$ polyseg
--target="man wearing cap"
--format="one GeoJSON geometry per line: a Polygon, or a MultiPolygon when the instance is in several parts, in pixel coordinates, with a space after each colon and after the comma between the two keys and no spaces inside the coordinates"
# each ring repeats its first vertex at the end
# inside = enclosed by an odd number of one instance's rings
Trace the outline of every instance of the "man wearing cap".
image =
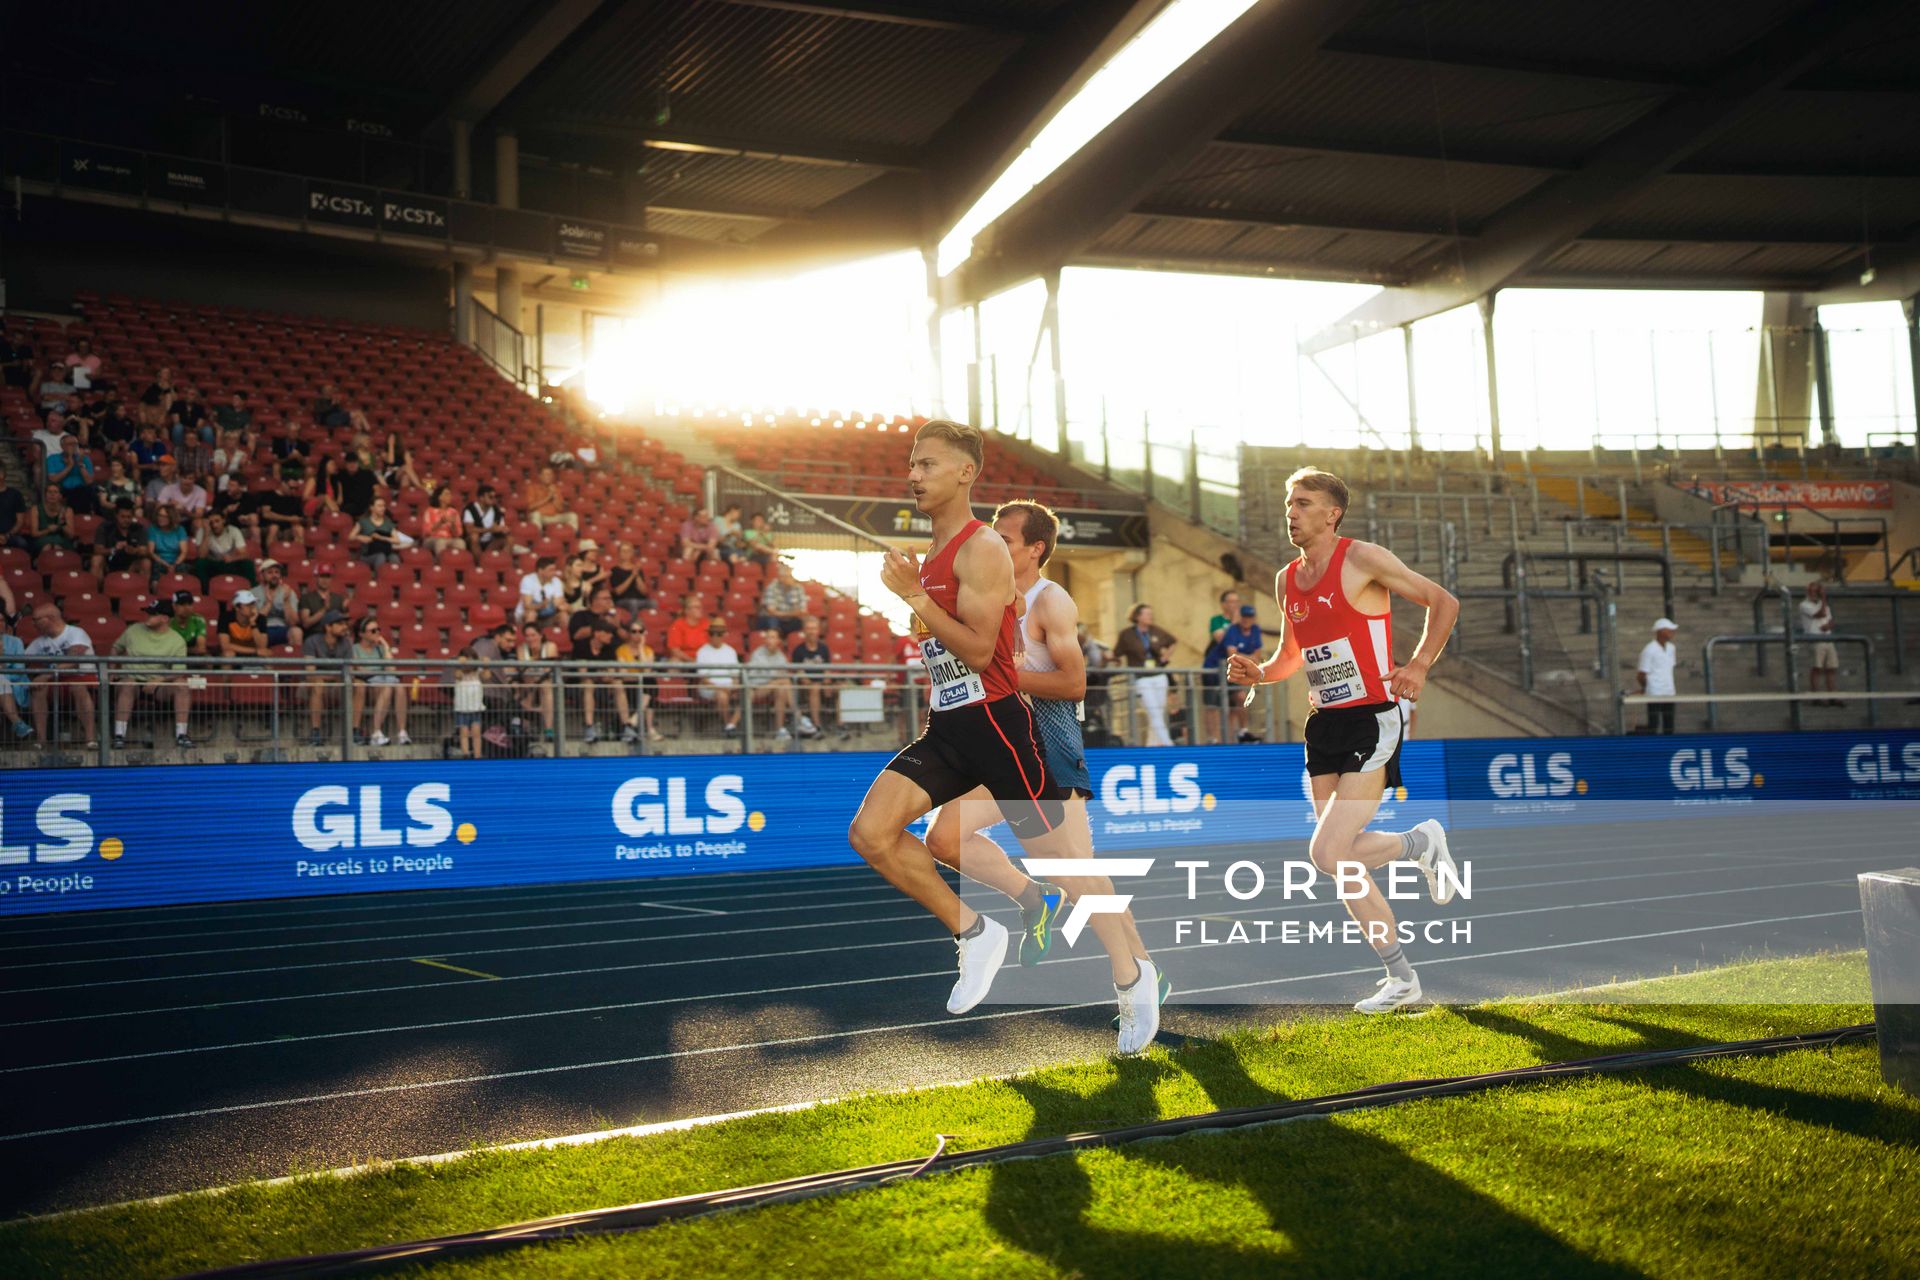
{"type": "Polygon", "coordinates": [[[734,712],[735,672],[740,664],[740,653],[726,640],[727,628],[723,620],[716,618],[709,621],[707,641],[695,654],[700,679],[695,691],[702,700],[715,703],[724,722],[723,732],[729,737],[739,732],[734,712]]]}
{"type": "Polygon", "coordinates": [[[199,657],[206,656],[208,651],[208,628],[205,618],[193,608],[195,597],[191,592],[183,589],[175,592],[168,602],[174,631],[181,639],[189,655],[199,657]]]}
{"type": "Polygon", "coordinates": [[[306,637],[302,647],[303,656],[328,662],[332,669],[326,673],[309,666],[309,696],[310,744],[316,746],[325,745],[322,723],[328,690],[337,687],[338,664],[352,658],[353,646],[349,631],[349,619],[345,613],[337,610],[328,612],[321,617],[321,631],[306,637]]]}
{"type": "MultiPolygon", "coordinates": [[[[137,694],[158,700],[171,698],[175,720],[175,746],[186,750],[195,746],[188,734],[188,718],[191,694],[182,667],[137,662],[116,671],[118,688],[115,702],[112,747],[124,750],[132,710],[137,694]]],[[[137,659],[184,659],[187,645],[174,628],[174,606],[170,600],[156,599],[144,605],[142,623],[123,632],[113,643],[111,653],[137,659]]]]}
{"type": "MultiPolygon", "coordinates": [[[[1641,693],[1657,698],[1670,698],[1677,693],[1674,676],[1678,654],[1672,640],[1679,627],[1672,619],[1661,617],[1652,624],[1654,638],[1642,649],[1637,666],[1637,678],[1641,693]]],[[[1670,735],[1674,733],[1674,704],[1670,702],[1648,702],[1645,732],[1670,735]]]]}
{"type": "MultiPolygon", "coordinates": [[[[1257,618],[1257,608],[1251,604],[1240,604],[1231,625],[1222,629],[1219,638],[1208,655],[1210,661],[1226,664],[1233,653],[1243,654],[1257,661],[1264,648],[1264,637],[1257,618]]],[[[1248,726],[1248,711],[1243,696],[1227,697],[1225,722],[1222,726],[1221,742],[1230,740],[1242,743],[1259,741],[1258,735],[1251,732],[1248,726]]],[[[1216,693],[1209,696],[1217,699],[1220,695],[1216,693]]]]}
{"type": "Polygon", "coordinates": [[[232,598],[229,615],[221,622],[219,640],[222,655],[232,657],[265,657],[268,653],[268,642],[266,632],[258,617],[258,600],[252,590],[242,590],[232,598]]]}
{"type": "Polygon", "coordinates": [[[296,624],[299,614],[299,601],[296,593],[284,580],[284,567],[276,560],[269,558],[258,562],[259,582],[254,590],[269,645],[276,647],[286,644],[300,646],[305,634],[296,624]]]}

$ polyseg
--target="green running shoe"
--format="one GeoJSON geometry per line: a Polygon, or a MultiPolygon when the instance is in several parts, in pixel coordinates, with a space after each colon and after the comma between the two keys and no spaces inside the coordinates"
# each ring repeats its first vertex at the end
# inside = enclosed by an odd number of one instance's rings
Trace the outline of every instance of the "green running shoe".
{"type": "Polygon", "coordinates": [[[1065,892],[1059,885],[1042,883],[1038,886],[1041,896],[1040,904],[1031,909],[1022,908],[1022,929],[1019,947],[1019,964],[1024,967],[1036,966],[1050,951],[1055,923],[1063,917],[1069,906],[1065,892]]]}
{"type": "MultiPolygon", "coordinates": [[[[1164,970],[1160,970],[1158,981],[1158,1004],[1164,1006],[1172,991],[1172,985],[1170,979],[1164,970]]],[[[1120,1017],[1116,1014],[1111,1021],[1111,1027],[1117,1031],[1120,1026],[1120,1017]]],[[[1158,969],[1157,960],[1155,964],[1158,969]]]]}

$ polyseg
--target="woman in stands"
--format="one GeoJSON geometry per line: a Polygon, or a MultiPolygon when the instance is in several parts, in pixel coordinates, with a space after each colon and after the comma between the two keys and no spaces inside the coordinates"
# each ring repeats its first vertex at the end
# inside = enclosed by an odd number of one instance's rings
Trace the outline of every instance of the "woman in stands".
{"type": "Polygon", "coordinates": [[[108,462],[108,475],[96,485],[96,509],[110,516],[122,499],[137,503],[141,500],[140,488],[127,473],[125,462],[121,457],[116,456],[108,462]]]}
{"type": "Polygon", "coordinates": [[[430,488],[414,471],[411,460],[412,455],[399,431],[395,430],[389,433],[378,457],[373,460],[372,469],[388,489],[396,493],[405,488],[424,490],[430,488]]]}
{"type": "Polygon", "coordinates": [[[585,559],[577,554],[568,557],[560,579],[562,588],[561,609],[564,614],[570,615],[586,608],[592,589],[585,576],[585,559]]]}
{"type": "Polygon", "coordinates": [[[342,486],[332,457],[323,456],[305,481],[302,492],[303,508],[308,524],[317,523],[322,515],[341,511],[342,486]]]}
{"type": "Polygon", "coordinates": [[[28,514],[26,533],[35,555],[48,548],[76,550],[81,547],[75,524],[75,515],[57,482],[45,485],[41,501],[28,514]]]}
{"type": "Polygon", "coordinates": [[[771,563],[779,554],[779,549],[775,541],[772,530],[764,513],[755,512],[750,519],[749,526],[741,535],[741,542],[746,556],[754,563],[763,567],[771,563]]]}
{"type": "Polygon", "coordinates": [[[375,497],[372,506],[356,525],[350,539],[359,550],[362,559],[375,570],[398,560],[398,529],[388,512],[387,500],[383,497],[375,497]]]}
{"type": "Polygon", "coordinates": [[[382,729],[391,708],[396,728],[395,744],[404,747],[412,744],[407,728],[409,698],[397,670],[386,666],[395,656],[377,618],[369,614],[359,625],[353,647],[353,659],[356,664],[367,663],[374,673],[355,682],[353,688],[354,701],[351,717],[356,727],[356,741],[376,748],[388,745],[389,739],[382,729]],[[364,733],[358,728],[362,706],[367,701],[371,702],[364,733]],[[369,687],[375,691],[370,699],[366,699],[365,692],[369,687]]]}
{"type": "MultiPolygon", "coordinates": [[[[521,688],[517,703],[524,711],[537,711],[541,718],[544,736],[550,741],[553,737],[553,702],[551,676],[545,669],[531,669],[520,674],[521,688]]],[[[557,645],[545,636],[537,624],[529,623],[522,629],[519,645],[511,656],[521,663],[550,662],[556,660],[559,654],[557,645]]]]}
{"type": "Polygon", "coordinates": [[[162,503],[156,509],[154,523],[148,527],[147,538],[151,550],[150,571],[155,579],[183,572],[191,545],[188,531],[180,522],[178,510],[170,503],[162,503]]]}
{"type": "Polygon", "coordinates": [[[630,542],[618,542],[615,546],[615,561],[607,570],[608,577],[607,584],[618,607],[635,614],[650,610],[654,607],[649,582],[630,542]]]}
{"type": "Polygon", "coordinates": [[[658,657],[647,639],[643,624],[637,619],[628,625],[625,637],[616,649],[616,659],[621,666],[631,669],[634,673],[632,689],[647,742],[663,741],[663,735],[657,730],[652,695],[652,681],[647,674],[658,657]]]}
{"type": "Polygon", "coordinates": [[[449,486],[441,485],[433,490],[429,508],[422,514],[421,533],[424,549],[437,556],[442,551],[466,547],[462,532],[461,505],[449,486]]]}
{"type": "Polygon", "coordinates": [[[173,371],[171,367],[162,367],[140,397],[140,421],[145,425],[159,426],[165,424],[174,399],[173,371]]]}

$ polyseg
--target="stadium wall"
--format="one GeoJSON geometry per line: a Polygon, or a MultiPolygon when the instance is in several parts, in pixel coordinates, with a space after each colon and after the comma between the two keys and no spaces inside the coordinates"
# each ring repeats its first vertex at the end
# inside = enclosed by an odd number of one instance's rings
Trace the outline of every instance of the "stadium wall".
{"type": "MultiPolygon", "coordinates": [[[[857,864],[845,838],[856,800],[887,755],[853,753],[564,760],[166,767],[22,772],[0,780],[0,917],[91,909],[426,889],[617,880],[857,864]]],[[[1437,817],[1454,829],[1709,816],[1719,806],[1920,800],[1920,731],[1885,732],[1411,742],[1403,753],[1404,788],[1388,796],[1378,820],[1392,830],[1437,817]]],[[[1090,817],[1101,852],[1153,850],[1229,858],[1274,840],[1305,839],[1311,832],[1309,792],[1298,746],[1090,751],[1096,790],[1090,817]]]]}

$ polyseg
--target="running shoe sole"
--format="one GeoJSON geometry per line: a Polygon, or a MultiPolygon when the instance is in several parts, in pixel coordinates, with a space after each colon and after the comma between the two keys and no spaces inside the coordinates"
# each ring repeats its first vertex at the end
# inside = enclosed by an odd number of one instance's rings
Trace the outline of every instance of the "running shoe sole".
{"type": "MultiPolygon", "coordinates": [[[[1173,988],[1169,977],[1165,972],[1160,971],[1158,983],[1159,992],[1157,1004],[1164,1006],[1171,993],[1173,988]]],[[[1120,1025],[1120,1018],[1117,1013],[1111,1020],[1110,1027],[1117,1032],[1120,1025]]]]}

